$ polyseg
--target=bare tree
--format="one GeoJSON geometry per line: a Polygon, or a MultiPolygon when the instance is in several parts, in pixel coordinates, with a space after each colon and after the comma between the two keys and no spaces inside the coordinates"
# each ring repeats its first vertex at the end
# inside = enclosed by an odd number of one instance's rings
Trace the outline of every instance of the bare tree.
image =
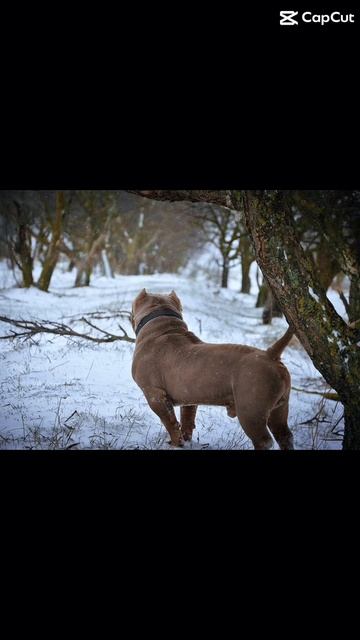
{"type": "Polygon", "coordinates": [[[191,215],[195,225],[201,229],[205,240],[215,246],[218,252],[219,256],[217,263],[221,270],[221,288],[227,288],[230,269],[239,259],[239,246],[241,235],[239,212],[234,211],[230,209],[214,205],[208,205],[197,208],[194,207],[191,211],[191,215]]]}
{"type": "Polygon", "coordinates": [[[33,285],[33,268],[32,239],[31,226],[33,222],[33,214],[22,193],[10,192],[2,192],[0,202],[0,210],[3,220],[3,224],[4,234],[3,241],[6,245],[10,259],[13,265],[18,267],[22,275],[22,286],[27,288],[33,285]]]}
{"type": "Polygon", "coordinates": [[[64,226],[64,232],[60,244],[60,252],[69,259],[68,271],[72,271],[76,267],[75,286],[89,286],[93,271],[96,264],[102,265],[103,271],[112,277],[114,273],[114,267],[111,254],[113,246],[112,241],[113,223],[117,215],[116,196],[118,192],[104,191],[74,191],[70,193],[71,199],[67,208],[68,212],[64,226]]]}
{"type": "Polygon", "coordinates": [[[48,291],[48,290],[53,273],[59,258],[60,252],[63,229],[63,220],[65,213],[65,195],[64,191],[57,191],[55,195],[55,215],[48,215],[48,223],[51,230],[51,236],[48,243],[42,267],[42,271],[37,284],[40,290],[44,291],[48,291]]]}
{"type": "Polygon", "coordinates": [[[23,287],[31,287],[34,283],[33,269],[36,257],[40,261],[42,269],[36,286],[43,291],[48,291],[52,275],[60,255],[60,246],[63,230],[63,219],[65,212],[65,192],[15,191],[2,193],[0,201],[0,212],[5,222],[5,236],[10,256],[13,262],[21,270],[23,281],[23,287]]]}

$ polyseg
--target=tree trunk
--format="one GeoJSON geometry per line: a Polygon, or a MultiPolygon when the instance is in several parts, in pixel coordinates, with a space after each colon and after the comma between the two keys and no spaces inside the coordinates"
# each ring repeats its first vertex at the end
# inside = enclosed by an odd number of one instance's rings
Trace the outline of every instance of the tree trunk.
{"type": "Polygon", "coordinates": [[[91,280],[92,268],[90,264],[85,264],[78,268],[78,269],[75,281],[75,287],[80,287],[89,286],[91,280]]]}
{"type": "Polygon", "coordinates": [[[348,357],[348,380],[344,382],[346,386],[344,391],[346,395],[342,400],[344,407],[345,430],[343,444],[343,449],[348,450],[355,449],[360,451],[360,405],[359,401],[360,371],[360,355],[359,357],[360,348],[355,344],[348,357]]]}
{"type": "Polygon", "coordinates": [[[30,228],[26,221],[25,217],[20,204],[16,201],[14,201],[15,208],[16,208],[18,236],[14,247],[13,248],[13,258],[20,269],[22,273],[23,282],[22,283],[23,287],[28,288],[33,285],[33,259],[31,253],[31,233],[30,228]]]}
{"type": "Polygon", "coordinates": [[[111,265],[106,249],[103,249],[101,252],[102,262],[104,271],[104,275],[108,278],[114,278],[114,274],[111,265]]]}
{"type": "Polygon", "coordinates": [[[316,258],[315,262],[316,268],[316,273],[317,277],[323,288],[328,289],[337,273],[339,273],[340,269],[336,256],[332,255],[329,248],[328,243],[326,243],[322,240],[318,249],[316,258]]]}
{"type": "Polygon", "coordinates": [[[19,230],[19,253],[22,272],[23,280],[23,287],[28,288],[33,285],[33,260],[31,254],[31,238],[29,239],[30,232],[26,225],[20,225],[19,230]]]}
{"type": "Polygon", "coordinates": [[[52,228],[52,237],[47,252],[40,277],[38,282],[38,286],[40,290],[47,292],[50,284],[51,278],[59,258],[60,250],[60,244],[62,233],[62,224],[65,206],[65,196],[63,191],[56,192],[56,206],[55,219],[52,228]]]}
{"type": "Polygon", "coordinates": [[[349,322],[356,322],[360,320],[360,278],[357,276],[352,276],[350,282],[349,302],[348,307],[349,322]]]}
{"type": "Polygon", "coordinates": [[[266,298],[263,312],[262,316],[263,324],[272,324],[272,317],[282,317],[283,313],[276,299],[269,288],[267,288],[267,294],[266,298]]]}
{"type": "Polygon", "coordinates": [[[263,324],[271,324],[273,317],[282,317],[283,313],[276,299],[273,295],[266,282],[260,287],[256,305],[256,308],[260,307],[264,307],[262,316],[263,324]]]}
{"type": "Polygon", "coordinates": [[[241,263],[242,275],[242,280],[241,293],[250,294],[251,287],[250,272],[250,267],[253,261],[249,262],[244,262],[244,260],[243,259],[241,263]]]}
{"type": "Polygon", "coordinates": [[[250,272],[250,268],[253,261],[253,255],[250,238],[246,235],[247,236],[242,237],[240,242],[241,264],[242,278],[241,293],[250,294],[251,287],[250,272]]]}
{"type": "Polygon", "coordinates": [[[263,307],[265,306],[266,301],[268,293],[268,287],[266,283],[264,283],[259,287],[259,291],[257,300],[256,304],[256,308],[263,307]]]}
{"type": "Polygon", "coordinates": [[[253,261],[252,258],[242,255],[241,264],[242,276],[242,280],[241,293],[250,294],[251,287],[250,272],[250,268],[253,261]]]}
{"type": "Polygon", "coordinates": [[[90,285],[91,274],[94,266],[95,260],[97,255],[101,249],[105,241],[105,234],[102,234],[93,241],[90,249],[86,257],[82,260],[77,263],[77,268],[78,268],[74,286],[77,287],[86,286],[90,285]]]}
{"type": "Polygon", "coordinates": [[[360,405],[357,399],[354,399],[350,400],[344,405],[345,409],[345,430],[343,444],[343,450],[360,450],[360,405]]]}
{"type": "Polygon", "coordinates": [[[89,286],[89,281],[87,282],[86,272],[85,268],[80,267],[82,268],[78,268],[77,272],[74,286],[76,287],[89,286]]]}
{"type": "Polygon", "coordinates": [[[89,286],[90,284],[91,277],[92,271],[92,265],[88,264],[85,271],[85,286],[89,286]]]}
{"type": "Polygon", "coordinates": [[[224,261],[222,267],[222,271],[221,286],[222,288],[226,288],[228,287],[229,269],[229,265],[227,261],[224,261]]]}

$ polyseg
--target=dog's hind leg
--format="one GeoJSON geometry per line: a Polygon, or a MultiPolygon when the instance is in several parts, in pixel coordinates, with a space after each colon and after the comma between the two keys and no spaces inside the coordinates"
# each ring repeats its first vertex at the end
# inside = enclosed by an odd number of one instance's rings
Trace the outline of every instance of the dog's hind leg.
{"type": "Polygon", "coordinates": [[[266,425],[267,420],[265,415],[261,413],[254,413],[254,411],[247,411],[243,409],[237,411],[237,415],[241,426],[246,434],[251,440],[255,450],[267,450],[273,448],[273,441],[266,425]]]}
{"type": "Polygon", "coordinates": [[[192,435],[193,431],[196,427],[195,426],[195,417],[197,409],[197,405],[191,405],[187,406],[181,406],[180,410],[181,420],[180,418],[181,424],[181,430],[183,437],[185,441],[189,441],[192,439],[192,435]]]}
{"type": "Polygon", "coordinates": [[[268,421],[268,426],[281,450],[290,450],[294,449],[293,436],[288,426],[287,420],[288,416],[288,399],[281,405],[271,411],[268,421]]]}
{"type": "Polygon", "coordinates": [[[183,440],[179,423],[177,420],[174,410],[174,406],[164,390],[159,388],[151,388],[144,391],[145,396],[151,409],[156,413],[169,433],[171,439],[170,444],[177,446],[183,446],[183,440]]]}

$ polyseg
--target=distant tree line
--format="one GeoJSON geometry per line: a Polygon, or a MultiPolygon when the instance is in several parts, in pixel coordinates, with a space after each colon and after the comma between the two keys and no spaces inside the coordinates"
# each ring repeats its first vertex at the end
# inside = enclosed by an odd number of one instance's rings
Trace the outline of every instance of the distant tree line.
{"type": "Polygon", "coordinates": [[[204,203],[158,202],[137,196],[124,191],[75,190],[71,191],[1,191],[0,196],[0,257],[7,257],[12,267],[21,271],[20,287],[36,286],[44,291],[48,291],[55,267],[60,259],[68,261],[68,270],[74,273],[74,287],[89,286],[94,268],[99,267],[106,276],[112,277],[116,274],[128,275],[151,274],[158,272],[176,272],[208,244],[215,247],[216,262],[219,273],[219,284],[225,289],[228,285],[230,270],[235,266],[242,266],[238,289],[243,293],[250,293],[250,267],[255,257],[248,232],[239,212],[226,207],[204,203]],[[41,264],[41,272],[35,283],[33,267],[37,264],[41,264]]]}
{"type": "Polygon", "coordinates": [[[1,191],[0,196],[0,256],[7,258],[13,268],[17,267],[21,275],[20,286],[29,287],[34,285],[44,291],[48,291],[54,270],[60,258],[68,260],[68,271],[74,272],[74,286],[88,286],[95,267],[99,267],[106,276],[112,277],[116,274],[128,275],[149,274],[160,272],[177,272],[199,248],[204,243],[199,229],[192,224],[191,217],[183,216],[184,204],[166,205],[142,199],[122,191],[1,191]],[[34,267],[37,263],[41,265],[40,276],[34,281],[34,267]]]}
{"type": "MultiPolygon", "coordinates": [[[[241,192],[189,192],[192,201],[167,202],[167,192],[162,192],[161,201],[124,191],[75,190],[71,191],[1,191],[0,196],[0,257],[7,257],[12,267],[17,267],[21,275],[20,286],[27,287],[34,285],[47,292],[58,260],[67,258],[69,271],[74,273],[74,287],[89,286],[95,267],[99,268],[103,274],[112,277],[116,274],[128,275],[151,274],[158,272],[176,272],[207,244],[215,246],[216,262],[219,273],[219,286],[227,288],[231,269],[240,264],[239,292],[251,293],[250,268],[255,258],[253,243],[245,218],[243,202],[233,194],[241,192]],[[34,281],[34,264],[41,264],[40,276],[34,281]]],[[[323,287],[328,288],[336,276],[337,287],[350,318],[360,317],[358,282],[352,277],[349,301],[343,294],[341,284],[345,274],[349,275],[349,269],[339,246],[342,240],[348,243],[353,231],[349,227],[349,209],[353,218],[358,210],[358,192],[316,191],[287,191],[286,196],[286,207],[291,216],[303,249],[323,287]],[[346,213],[339,235],[339,218],[346,213]]],[[[261,278],[261,271],[257,268],[259,291],[256,306],[263,307],[263,323],[271,323],[273,316],[282,316],[282,309],[266,278],[261,278]]]]}

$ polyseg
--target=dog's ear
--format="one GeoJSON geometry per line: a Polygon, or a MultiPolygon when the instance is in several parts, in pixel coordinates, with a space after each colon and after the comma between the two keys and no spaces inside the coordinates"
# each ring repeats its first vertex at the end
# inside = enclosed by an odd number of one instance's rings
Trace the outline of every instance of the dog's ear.
{"type": "Polygon", "coordinates": [[[138,295],[135,300],[138,301],[142,300],[144,298],[148,295],[145,288],[138,294],[138,295]]]}
{"type": "Polygon", "coordinates": [[[145,299],[148,295],[145,288],[138,294],[133,303],[133,311],[135,311],[135,309],[138,303],[145,299]]]}
{"type": "Polygon", "coordinates": [[[175,303],[177,307],[178,307],[181,312],[182,310],[182,306],[181,302],[176,293],[173,289],[169,295],[169,296],[175,303]]]}

